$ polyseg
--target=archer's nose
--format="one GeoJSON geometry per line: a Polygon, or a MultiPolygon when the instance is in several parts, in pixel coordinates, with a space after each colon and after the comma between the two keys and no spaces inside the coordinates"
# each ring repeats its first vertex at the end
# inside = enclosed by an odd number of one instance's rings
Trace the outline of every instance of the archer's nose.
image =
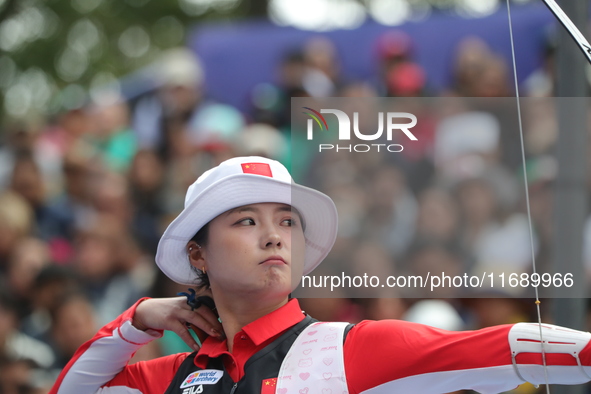
{"type": "Polygon", "coordinates": [[[277,231],[270,231],[265,237],[263,242],[265,248],[276,247],[282,247],[282,241],[281,237],[278,233],[277,231]]]}

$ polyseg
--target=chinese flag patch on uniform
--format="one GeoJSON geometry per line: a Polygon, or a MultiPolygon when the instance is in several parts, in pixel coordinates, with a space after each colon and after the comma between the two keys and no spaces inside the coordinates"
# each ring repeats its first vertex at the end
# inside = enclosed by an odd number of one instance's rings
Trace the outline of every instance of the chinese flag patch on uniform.
{"type": "Polygon", "coordinates": [[[261,394],[275,394],[276,387],[277,383],[277,378],[273,378],[271,379],[266,379],[262,381],[262,383],[261,394]]]}
{"type": "Polygon", "coordinates": [[[265,176],[272,177],[272,173],[269,164],[265,163],[243,163],[241,164],[243,172],[244,173],[253,174],[265,176]]]}

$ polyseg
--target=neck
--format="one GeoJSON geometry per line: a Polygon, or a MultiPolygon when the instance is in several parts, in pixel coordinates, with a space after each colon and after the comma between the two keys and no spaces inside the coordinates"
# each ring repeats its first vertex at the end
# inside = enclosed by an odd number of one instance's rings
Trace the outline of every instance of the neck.
{"type": "Polygon", "coordinates": [[[247,299],[247,297],[237,298],[230,300],[226,300],[224,296],[217,298],[214,291],[214,297],[218,314],[221,320],[222,324],[227,340],[227,344],[229,352],[233,352],[234,339],[235,335],[242,330],[243,327],[264,316],[276,310],[285,305],[288,301],[287,296],[281,299],[269,300],[262,300],[254,298],[247,299]]]}

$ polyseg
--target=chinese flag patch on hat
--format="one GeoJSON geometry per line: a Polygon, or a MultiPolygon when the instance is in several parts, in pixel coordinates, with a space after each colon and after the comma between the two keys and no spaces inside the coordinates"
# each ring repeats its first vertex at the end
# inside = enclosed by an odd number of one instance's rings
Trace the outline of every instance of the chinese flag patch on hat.
{"type": "Polygon", "coordinates": [[[266,379],[262,381],[262,383],[261,394],[275,394],[277,381],[277,378],[274,378],[270,379],[266,379]]]}
{"type": "Polygon", "coordinates": [[[260,175],[264,176],[273,177],[269,164],[265,163],[243,163],[241,164],[243,172],[243,173],[260,175]]]}

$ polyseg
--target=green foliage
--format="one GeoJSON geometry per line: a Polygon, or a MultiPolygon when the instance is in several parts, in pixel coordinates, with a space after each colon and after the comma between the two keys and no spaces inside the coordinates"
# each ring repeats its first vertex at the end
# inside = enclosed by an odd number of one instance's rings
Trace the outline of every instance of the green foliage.
{"type": "Polygon", "coordinates": [[[187,33],[191,26],[201,21],[259,15],[267,0],[41,0],[0,0],[0,67],[4,68],[0,73],[0,114],[4,118],[6,114],[21,117],[31,114],[63,109],[64,103],[59,101],[59,92],[71,85],[79,85],[84,89],[123,76],[151,62],[161,50],[184,44],[187,33]],[[12,100],[10,105],[4,106],[3,99],[12,100]],[[37,95],[36,86],[40,86],[41,97],[37,95]],[[252,7],[252,2],[257,3],[259,7],[252,7]]]}

